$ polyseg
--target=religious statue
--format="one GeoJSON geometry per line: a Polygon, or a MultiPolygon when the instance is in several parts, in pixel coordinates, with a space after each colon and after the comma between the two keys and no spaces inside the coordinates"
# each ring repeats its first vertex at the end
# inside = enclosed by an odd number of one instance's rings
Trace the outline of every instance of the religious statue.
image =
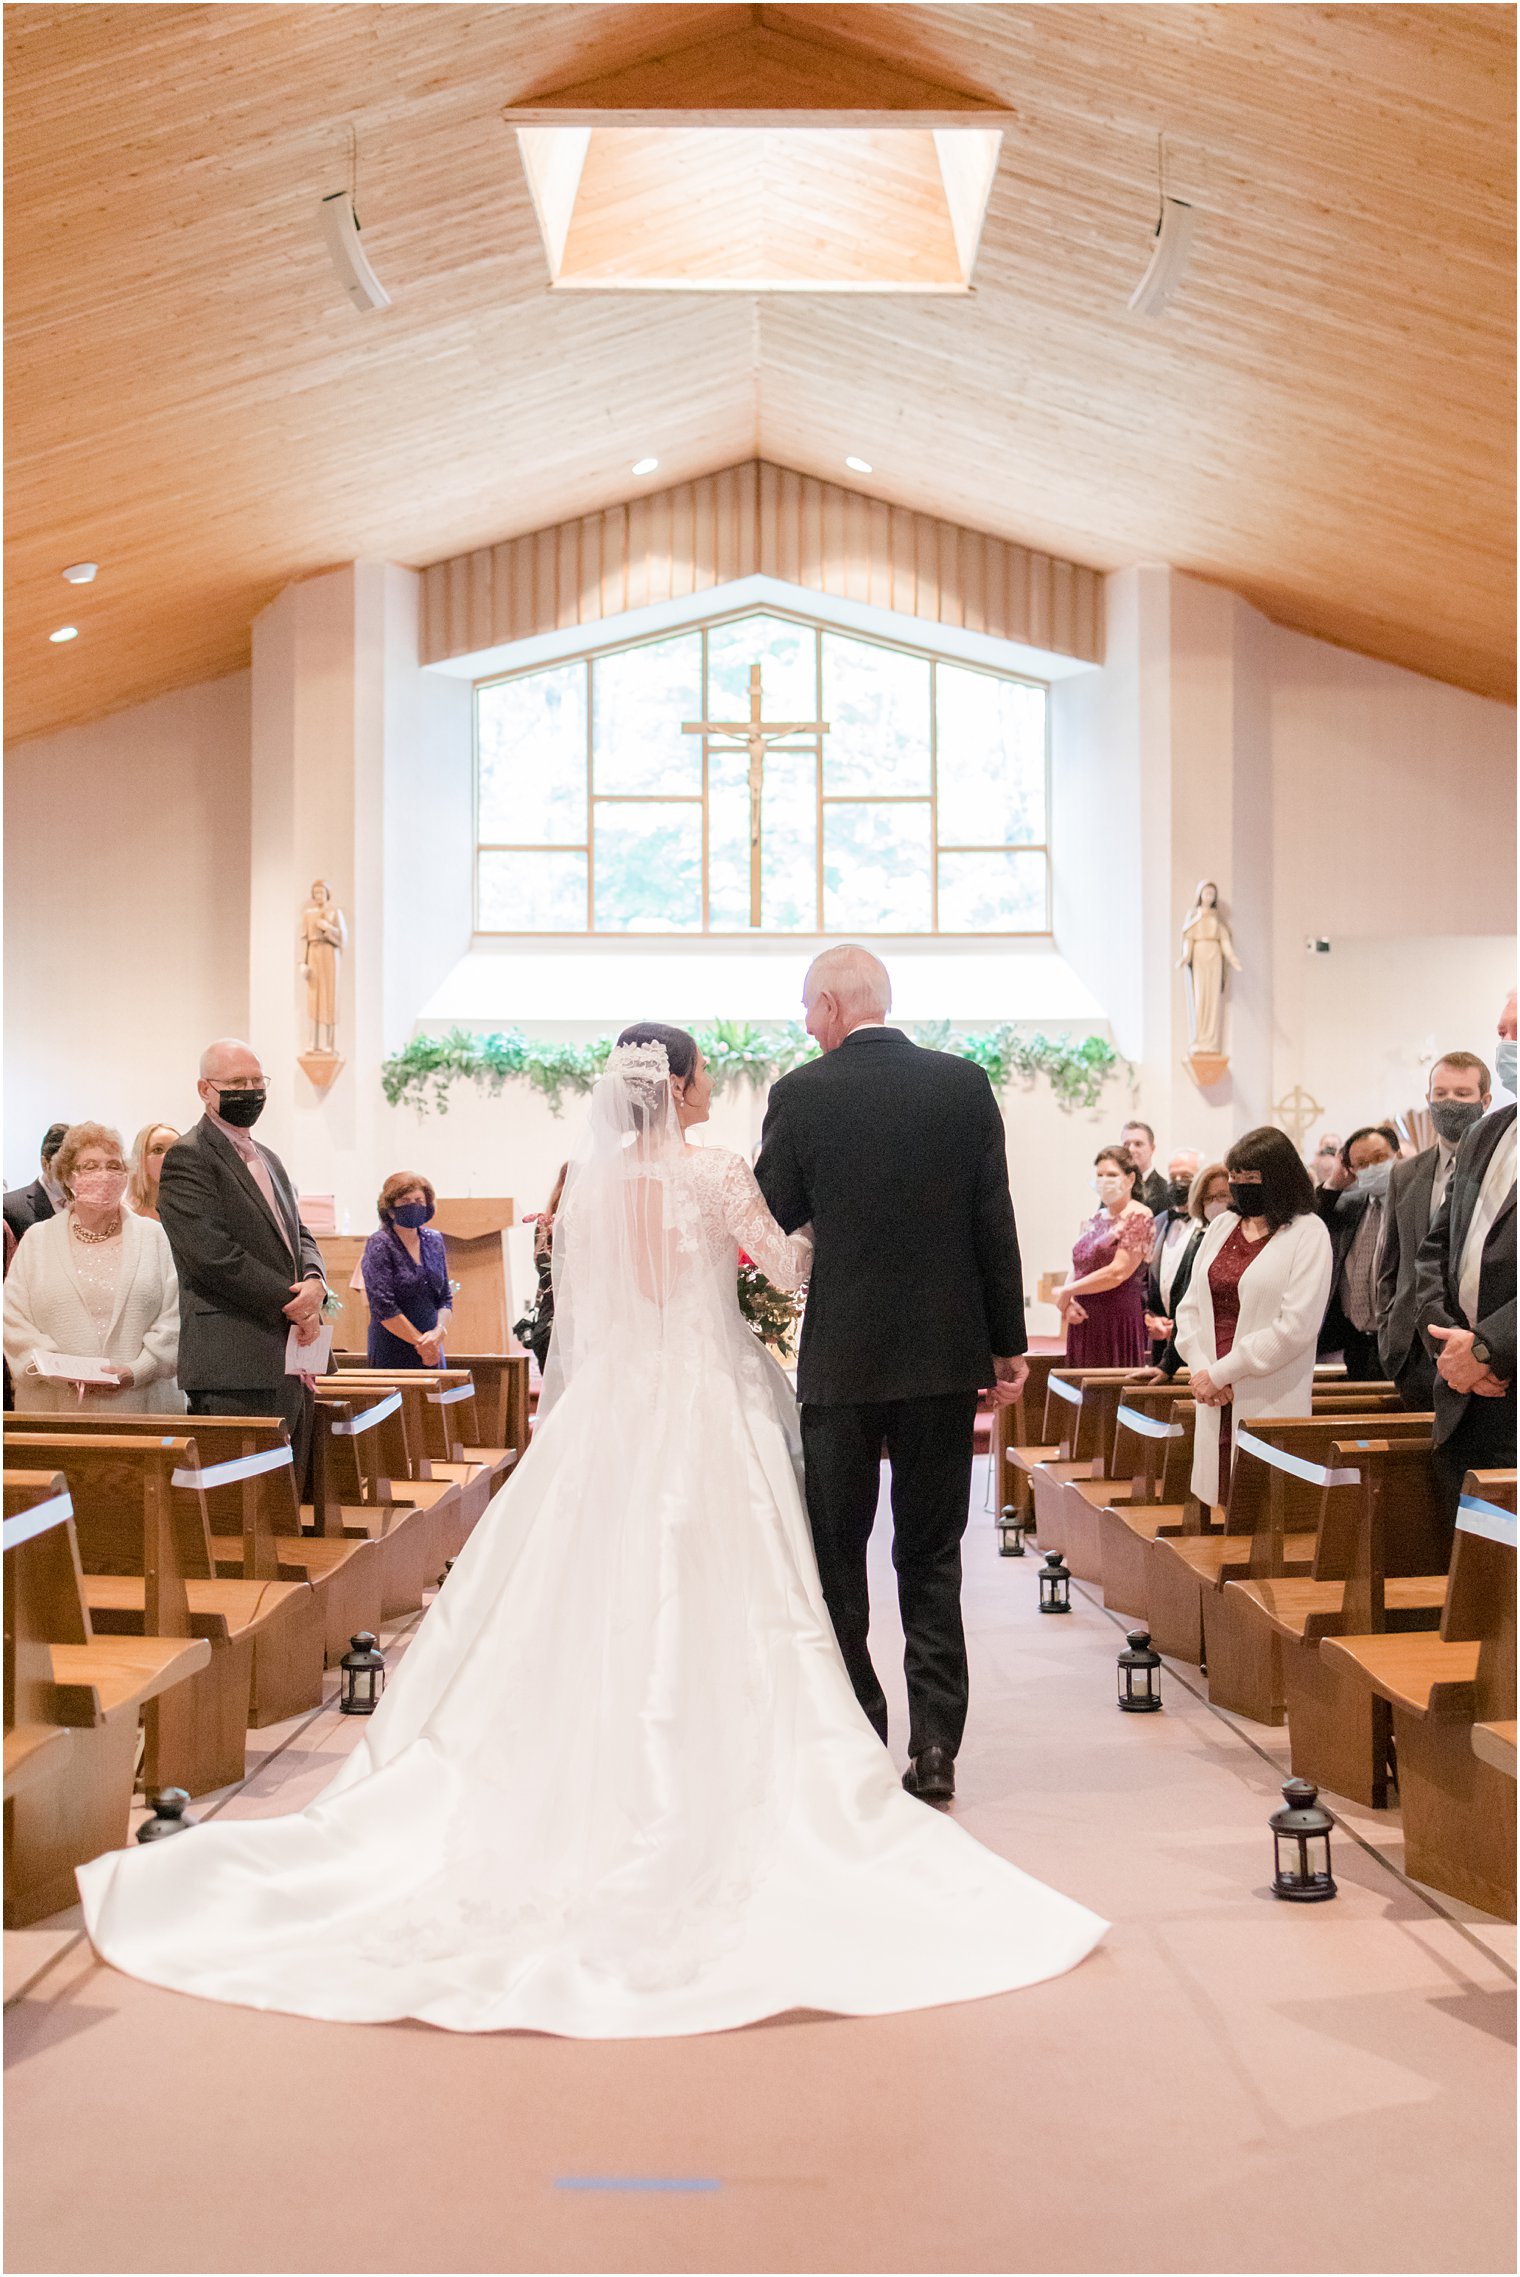
{"type": "Polygon", "coordinates": [[[1234,951],[1231,933],[1221,913],[1217,886],[1210,880],[1199,883],[1195,903],[1184,924],[1179,969],[1185,970],[1190,1037],[1190,1061],[1201,1082],[1215,1081],[1224,1070],[1223,1023],[1226,963],[1237,972],[1242,969],[1234,951]],[[1214,1070],[1204,1074],[1204,1066],[1214,1070]]]}
{"type": "Polygon", "coordinates": [[[314,881],[309,902],[303,910],[301,920],[302,961],[300,970],[307,987],[307,1017],[311,1025],[310,1054],[329,1055],[336,1053],[336,1015],[339,960],[347,939],[346,923],[324,880],[314,881]]]}

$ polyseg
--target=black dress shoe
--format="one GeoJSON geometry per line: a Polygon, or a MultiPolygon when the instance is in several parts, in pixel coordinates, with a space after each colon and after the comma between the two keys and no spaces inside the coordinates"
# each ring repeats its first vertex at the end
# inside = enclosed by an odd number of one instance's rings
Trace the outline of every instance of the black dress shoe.
{"type": "Polygon", "coordinates": [[[902,1781],[904,1790],[927,1802],[947,1802],[953,1798],[955,1790],[954,1759],[947,1750],[939,1747],[930,1747],[912,1759],[902,1781]]]}

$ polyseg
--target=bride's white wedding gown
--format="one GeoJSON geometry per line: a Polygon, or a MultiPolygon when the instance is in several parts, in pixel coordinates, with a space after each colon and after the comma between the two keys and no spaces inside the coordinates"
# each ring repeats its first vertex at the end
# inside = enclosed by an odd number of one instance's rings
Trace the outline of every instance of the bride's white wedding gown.
{"type": "Polygon", "coordinates": [[[979,1845],[950,1819],[910,1797],[855,1701],[823,1603],[799,1483],[791,1388],[737,1310],[736,1244],[781,1285],[796,1286],[808,1249],[776,1228],[744,1161],[628,1121],[639,1087],[612,1077],[599,1084],[592,1135],[556,1222],[556,1388],[528,1452],[469,1540],[357,1745],[318,1799],[288,1818],[205,1824],[183,1837],[98,1858],[78,1873],[88,1931],[99,1954],[134,1977],[201,1996],[331,2020],[419,2019],[457,2031],[527,2028],[585,2038],[683,2034],[729,2027],[792,2009],[879,2014],[1003,1992],[1070,1969],[1101,1937],[1104,1923],[979,1845]]]}

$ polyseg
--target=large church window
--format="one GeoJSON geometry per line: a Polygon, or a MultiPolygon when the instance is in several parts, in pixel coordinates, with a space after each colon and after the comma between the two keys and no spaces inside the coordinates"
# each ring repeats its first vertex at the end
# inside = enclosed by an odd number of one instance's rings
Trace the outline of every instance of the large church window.
{"type": "Polygon", "coordinates": [[[478,930],[506,934],[1038,934],[1048,930],[1045,688],[1013,676],[769,611],[752,611],[479,685],[477,693],[478,930]]]}

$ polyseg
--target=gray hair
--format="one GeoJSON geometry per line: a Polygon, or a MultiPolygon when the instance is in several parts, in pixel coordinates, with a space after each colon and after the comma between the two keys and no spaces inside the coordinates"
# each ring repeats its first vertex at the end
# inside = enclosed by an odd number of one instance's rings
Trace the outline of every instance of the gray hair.
{"type": "Polygon", "coordinates": [[[833,994],[844,1016],[860,1019],[884,1019],[892,1007],[891,981],[884,963],[869,951],[851,943],[824,950],[810,965],[804,981],[803,998],[810,1005],[818,995],[826,991],[833,994]]]}

